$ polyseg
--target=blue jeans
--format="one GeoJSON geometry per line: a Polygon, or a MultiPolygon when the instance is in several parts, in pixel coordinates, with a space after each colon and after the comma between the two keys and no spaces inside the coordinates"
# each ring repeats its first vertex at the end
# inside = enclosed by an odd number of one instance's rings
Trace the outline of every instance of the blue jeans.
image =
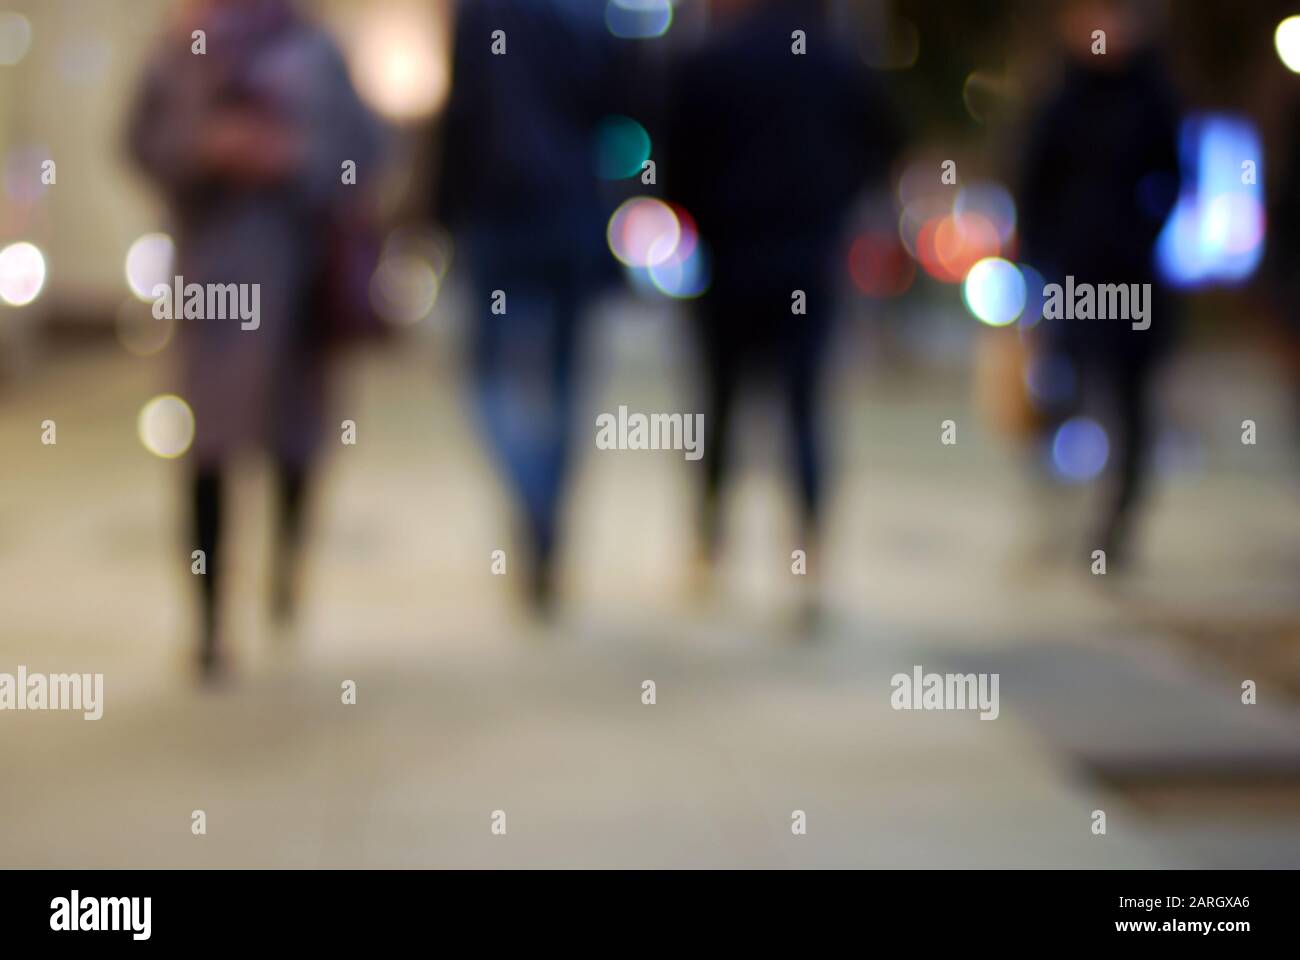
{"type": "Polygon", "coordinates": [[[475,283],[477,314],[471,344],[474,399],[489,445],[522,512],[536,560],[549,562],[555,549],[560,508],[571,455],[576,386],[574,372],[579,323],[578,285],[561,271],[551,275],[510,276],[507,271],[493,271],[491,284],[483,276],[475,283]],[[496,288],[506,293],[505,313],[491,313],[492,295],[496,288]]]}

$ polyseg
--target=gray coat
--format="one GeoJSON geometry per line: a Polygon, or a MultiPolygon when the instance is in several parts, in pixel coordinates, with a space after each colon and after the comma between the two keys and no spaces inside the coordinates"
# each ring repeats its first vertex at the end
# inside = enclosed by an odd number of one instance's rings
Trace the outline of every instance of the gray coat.
{"type": "Polygon", "coordinates": [[[343,162],[356,162],[358,184],[364,184],[378,159],[378,123],[357,98],[338,48],[324,31],[298,18],[279,0],[267,0],[254,16],[231,15],[208,31],[206,55],[194,54],[187,34],[170,34],[146,71],[129,123],[130,149],[138,164],[164,193],[177,249],[176,273],[188,284],[259,284],[260,312],[258,329],[242,329],[239,319],[178,319],[183,395],[194,410],[197,429],[191,455],[202,465],[218,462],[247,447],[267,447],[280,459],[299,465],[309,462],[324,437],[326,406],[325,362],[313,307],[328,243],[327,218],[330,210],[362,187],[342,184],[343,162]],[[205,175],[193,162],[200,133],[217,112],[231,106],[254,107],[295,133],[305,145],[298,168],[274,186],[254,186],[205,175]]]}

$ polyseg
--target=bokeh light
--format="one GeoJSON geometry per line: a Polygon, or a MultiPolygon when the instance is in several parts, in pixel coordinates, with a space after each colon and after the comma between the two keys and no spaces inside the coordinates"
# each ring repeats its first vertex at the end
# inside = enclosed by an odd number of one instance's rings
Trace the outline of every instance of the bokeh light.
{"type": "Polygon", "coordinates": [[[887,298],[899,296],[910,288],[915,278],[915,265],[896,236],[882,231],[867,231],[856,237],[850,247],[848,255],[848,270],[853,285],[863,295],[874,298],[887,298]]]}
{"type": "Polygon", "coordinates": [[[430,230],[422,227],[403,227],[391,231],[385,239],[376,269],[371,278],[369,289],[370,302],[376,314],[383,320],[396,327],[410,327],[420,322],[432,314],[452,259],[453,249],[450,236],[441,229],[430,230]]]}
{"type": "Polygon", "coordinates": [[[1024,280],[1026,295],[1025,307],[1020,316],[1020,327],[1025,328],[1031,328],[1035,326],[1041,321],[1046,298],[1045,290],[1046,282],[1040,272],[1028,264],[1019,263],[1019,269],[1024,280]]]}
{"type": "Polygon", "coordinates": [[[405,122],[422,119],[435,114],[444,106],[450,90],[450,69],[444,23],[434,10],[412,1],[394,2],[367,5],[365,15],[358,17],[343,34],[359,95],[373,108],[391,120],[405,122]]]}
{"type": "Polygon", "coordinates": [[[115,314],[115,335],[120,345],[128,352],[136,356],[145,357],[156,355],[166,348],[173,338],[177,323],[176,319],[155,317],[151,308],[134,297],[129,297],[122,302],[115,314]]]}
{"type": "Polygon", "coordinates": [[[1099,423],[1087,417],[1075,417],[1060,425],[1053,436],[1051,448],[1051,463],[1056,474],[1066,481],[1078,483],[1090,480],[1100,474],[1105,467],[1109,456],[1109,442],[1105,431],[1099,423]]]}
{"type": "Polygon", "coordinates": [[[991,326],[1005,326],[1014,322],[1023,312],[1026,302],[1025,279],[1016,265],[1004,259],[993,257],[978,261],[969,271],[963,283],[962,291],[963,299],[971,313],[982,322],[991,326]]]}
{"type": "Polygon", "coordinates": [[[708,288],[711,279],[710,262],[703,246],[698,246],[685,260],[674,257],[663,263],[647,268],[651,281],[657,290],[667,296],[677,299],[691,299],[701,296],[708,288]]]}
{"type": "Polygon", "coordinates": [[[977,69],[968,74],[963,84],[962,93],[963,104],[971,118],[979,123],[990,123],[1011,110],[1020,99],[1021,93],[1014,81],[1005,76],[995,74],[990,71],[977,69]]]}
{"type": "Polygon", "coordinates": [[[646,268],[649,280],[660,293],[676,299],[690,299],[698,297],[707,291],[711,280],[711,264],[706,245],[701,241],[695,238],[690,244],[682,243],[670,258],[664,261],[646,268]]]}
{"type": "Polygon", "coordinates": [[[1172,285],[1189,290],[1214,284],[1233,285],[1250,278],[1263,257],[1266,224],[1263,188],[1263,147],[1255,123],[1242,115],[1204,114],[1187,118],[1180,133],[1180,161],[1184,176],[1181,192],[1159,236],[1155,255],[1161,275],[1172,285]],[[1247,182],[1243,164],[1254,164],[1253,182],[1247,182]]]}
{"type": "Polygon", "coordinates": [[[601,121],[596,130],[596,172],[600,178],[610,180],[624,179],[638,175],[651,154],[651,140],[645,128],[634,119],[624,116],[610,116],[601,121]]]}
{"type": "Polygon", "coordinates": [[[383,255],[371,279],[370,294],[372,306],[381,318],[396,326],[408,326],[418,323],[432,312],[440,287],[440,278],[429,260],[415,253],[388,252],[383,255]]]}
{"type": "Polygon", "coordinates": [[[950,214],[927,221],[917,235],[915,255],[924,270],[932,277],[946,283],[956,283],[962,281],[973,266],[982,259],[998,256],[1002,249],[997,229],[985,216],[974,213],[950,214]]]}
{"type": "Polygon", "coordinates": [[[673,17],[673,6],[671,0],[608,0],[605,10],[605,22],[610,34],[623,39],[646,39],[663,36],[671,26],[673,17]]]}
{"type": "Polygon", "coordinates": [[[929,276],[945,283],[961,283],[978,261],[993,257],[1014,258],[1018,243],[1016,234],[1017,214],[1015,203],[1009,190],[996,181],[972,181],[955,190],[939,180],[941,160],[931,157],[911,163],[900,178],[897,191],[900,209],[898,234],[903,246],[929,276]]]}
{"type": "Polygon", "coordinates": [[[15,146],[5,154],[3,168],[4,195],[16,205],[32,204],[39,200],[48,188],[42,177],[44,163],[51,159],[49,149],[40,145],[15,146]]]}
{"type": "Polygon", "coordinates": [[[30,46],[32,33],[30,22],[23,15],[10,11],[0,11],[0,66],[8,66],[17,64],[24,58],[30,46]]]}
{"type": "Polygon", "coordinates": [[[921,233],[928,223],[937,222],[952,211],[952,198],[936,194],[920,195],[903,201],[899,217],[899,238],[907,252],[919,261],[919,243],[921,233]]]}
{"type": "Polygon", "coordinates": [[[44,256],[36,246],[27,242],[18,242],[7,246],[0,250],[0,299],[11,306],[22,306],[30,303],[38,297],[44,285],[46,274],[46,266],[44,256]]]}
{"type": "Polygon", "coordinates": [[[953,213],[959,217],[969,214],[981,216],[995,227],[1000,242],[1004,247],[1012,242],[1016,230],[1017,216],[1015,203],[1009,190],[1001,184],[993,181],[979,181],[960,187],[953,205],[953,213]]]}
{"type": "Polygon", "coordinates": [[[964,278],[974,264],[987,257],[998,256],[1001,246],[997,229],[985,216],[974,213],[952,214],[940,220],[935,228],[933,253],[950,276],[959,280],[964,278]]]}
{"type": "Polygon", "coordinates": [[[163,459],[174,459],[184,455],[189,449],[193,441],[195,429],[195,418],[189,405],[179,396],[168,394],[154,397],[142,407],[137,420],[137,430],[140,441],[149,452],[163,459]]]}
{"type": "Polygon", "coordinates": [[[135,297],[142,301],[152,301],[154,286],[161,284],[172,285],[175,250],[172,238],[164,233],[151,233],[142,236],[132,243],[125,258],[125,273],[128,285],[135,297]]]}
{"type": "MultiPolygon", "coordinates": [[[[897,194],[900,206],[904,208],[915,201],[939,195],[939,185],[935,180],[936,172],[939,168],[939,161],[936,157],[911,162],[898,177],[897,194]]],[[[950,210],[951,191],[945,187],[942,196],[950,210]]]]}
{"type": "Polygon", "coordinates": [[[1281,21],[1275,30],[1274,41],[1276,51],[1283,64],[1291,71],[1300,73],[1300,16],[1290,16],[1281,21]]]}
{"type": "Polygon", "coordinates": [[[615,257],[627,267],[649,267],[663,263],[674,255],[682,238],[682,229],[678,216],[669,205],[655,198],[635,197],[626,201],[617,208],[610,219],[607,231],[608,244],[615,257]]]}
{"type": "Polygon", "coordinates": [[[624,264],[624,271],[634,290],[639,293],[651,296],[661,295],[675,299],[692,299],[703,295],[709,287],[712,278],[711,259],[707,246],[699,235],[694,219],[686,209],[676,204],[668,204],[678,223],[678,237],[670,255],[643,266],[624,264]]]}

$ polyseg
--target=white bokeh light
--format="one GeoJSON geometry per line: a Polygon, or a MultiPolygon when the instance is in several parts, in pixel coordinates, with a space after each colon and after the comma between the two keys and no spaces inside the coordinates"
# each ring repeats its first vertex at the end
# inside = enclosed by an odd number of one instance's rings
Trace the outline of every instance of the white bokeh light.
{"type": "Polygon", "coordinates": [[[1024,277],[1015,264],[1001,258],[992,257],[979,260],[969,271],[964,279],[962,291],[964,301],[972,314],[984,324],[997,327],[1005,326],[1015,321],[1024,311],[1027,300],[1027,289],[1024,277]]]}
{"type": "Polygon", "coordinates": [[[175,459],[187,452],[193,440],[195,429],[195,418],[189,405],[179,396],[167,394],[155,397],[146,403],[139,413],[137,424],[138,434],[141,442],[150,453],[165,459],[175,459]]]}
{"type": "Polygon", "coordinates": [[[172,269],[174,258],[174,244],[170,236],[164,233],[151,233],[142,236],[132,243],[125,258],[125,273],[128,284],[133,294],[142,301],[149,301],[153,299],[152,291],[157,284],[172,285],[172,269]]]}
{"type": "Polygon", "coordinates": [[[9,305],[22,306],[30,303],[38,297],[44,285],[46,274],[45,258],[37,247],[27,241],[8,245],[0,251],[0,299],[9,305]]]}
{"type": "Polygon", "coordinates": [[[0,66],[8,66],[17,64],[24,58],[30,46],[32,33],[30,23],[27,18],[18,13],[10,11],[0,11],[0,66]]]}
{"type": "Polygon", "coordinates": [[[614,256],[624,265],[634,267],[648,267],[663,263],[673,256],[682,238],[681,225],[676,214],[669,205],[654,197],[634,197],[621,204],[611,216],[607,229],[607,241],[614,256]]]}

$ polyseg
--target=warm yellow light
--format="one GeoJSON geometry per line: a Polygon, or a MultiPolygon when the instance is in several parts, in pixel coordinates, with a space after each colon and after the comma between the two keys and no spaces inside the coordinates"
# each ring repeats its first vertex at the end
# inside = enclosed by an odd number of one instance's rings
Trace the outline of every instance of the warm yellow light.
{"type": "Polygon", "coordinates": [[[1280,22],[1275,30],[1274,41],[1276,50],[1283,63],[1290,71],[1300,73],[1300,16],[1290,16],[1280,22]]]}
{"type": "Polygon", "coordinates": [[[444,22],[427,8],[406,0],[393,0],[386,4],[372,3],[366,7],[366,16],[356,21],[345,35],[346,48],[359,94],[369,105],[389,119],[400,122],[426,118],[441,109],[448,95],[450,82],[448,56],[444,22]]]}

